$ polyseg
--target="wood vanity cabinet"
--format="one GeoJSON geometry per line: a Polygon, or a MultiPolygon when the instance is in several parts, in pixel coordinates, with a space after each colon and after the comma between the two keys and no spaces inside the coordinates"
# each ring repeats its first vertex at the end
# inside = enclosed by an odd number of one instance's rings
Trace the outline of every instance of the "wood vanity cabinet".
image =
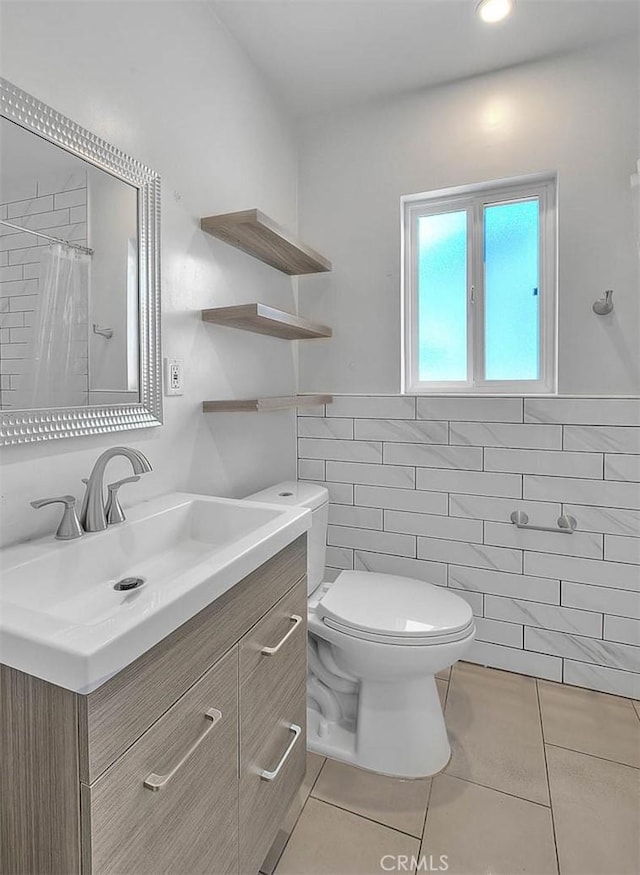
{"type": "Polygon", "coordinates": [[[91,694],[79,695],[2,665],[0,692],[1,765],[0,806],[0,858],[4,875],[235,875],[256,874],[278,832],[278,827],[304,777],[306,757],[306,536],[302,536],[91,694]]]}

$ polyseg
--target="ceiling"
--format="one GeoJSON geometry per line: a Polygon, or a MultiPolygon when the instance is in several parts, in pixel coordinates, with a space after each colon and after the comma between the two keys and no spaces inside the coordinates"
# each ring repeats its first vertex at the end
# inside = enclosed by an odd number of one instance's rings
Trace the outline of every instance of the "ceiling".
{"type": "Polygon", "coordinates": [[[475,0],[212,0],[213,9],[275,89],[290,112],[299,117],[484,73],[566,51],[638,31],[638,0],[517,0],[513,14],[500,24],[484,25],[474,14],[475,0]]]}

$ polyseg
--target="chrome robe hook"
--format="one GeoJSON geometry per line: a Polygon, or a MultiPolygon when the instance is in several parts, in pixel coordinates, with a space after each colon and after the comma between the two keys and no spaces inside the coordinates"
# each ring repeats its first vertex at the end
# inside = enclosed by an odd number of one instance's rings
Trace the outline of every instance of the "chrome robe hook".
{"type": "Polygon", "coordinates": [[[592,308],[594,313],[599,316],[607,315],[613,311],[614,307],[612,299],[613,290],[605,290],[602,297],[593,303],[592,308]]]}

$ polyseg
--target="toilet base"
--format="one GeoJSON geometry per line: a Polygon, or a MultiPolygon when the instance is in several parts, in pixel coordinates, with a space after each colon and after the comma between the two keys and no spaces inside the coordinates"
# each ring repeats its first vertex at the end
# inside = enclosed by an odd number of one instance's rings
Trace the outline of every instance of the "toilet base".
{"type": "Polygon", "coordinates": [[[307,749],[311,752],[350,764],[358,765],[355,754],[355,742],[356,736],[353,730],[343,724],[324,720],[317,710],[312,707],[307,707],[307,749]]]}
{"type": "Polygon", "coordinates": [[[400,684],[362,681],[359,692],[356,722],[332,721],[322,717],[311,704],[308,708],[308,731],[307,746],[310,751],[379,773],[404,778],[417,778],[431,776],[446,767],[451,755],[441,706],[434,677],[423,677],[400,684]]]}

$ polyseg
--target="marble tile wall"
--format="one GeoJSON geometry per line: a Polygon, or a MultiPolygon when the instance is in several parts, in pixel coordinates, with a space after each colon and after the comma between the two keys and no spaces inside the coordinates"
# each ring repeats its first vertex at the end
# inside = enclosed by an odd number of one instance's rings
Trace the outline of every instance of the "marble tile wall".
{"type": "Polygon", "coordinates": [[[640,398],[435,398],[404,396],[337,396],[331,406],[304,409],[298,417],[298,477],[324,484],[330,493],[327,563],[330,575],[353,568],[415,577],[453,590],[468,601],[476,617],[477,637],[469,657],[472,662],[630,697],[640,697],[640,398]],[[560,513],[576,517],[579,529],[571,535],[517,529],[509,520],[512,510],[526,511],[532,524],[554,526],[560,513]]]}
{"type": "MultiPolygon", "coordinates": [[[[34,316],[38,300],[42,251],[48,244],[47,240],[0,224],[0,409],[11,409],[16,406],[16,396],[33,337],[34,316]]],[[[16,180],[4,185],[0,197],[0,220],[86,245],[87,239],[87,172],[80,171],[75,173],[41,175],[38,179],[16,180]]],[[[74,378],[86,381],[88,357],[86,349],[74,378]]]]}

